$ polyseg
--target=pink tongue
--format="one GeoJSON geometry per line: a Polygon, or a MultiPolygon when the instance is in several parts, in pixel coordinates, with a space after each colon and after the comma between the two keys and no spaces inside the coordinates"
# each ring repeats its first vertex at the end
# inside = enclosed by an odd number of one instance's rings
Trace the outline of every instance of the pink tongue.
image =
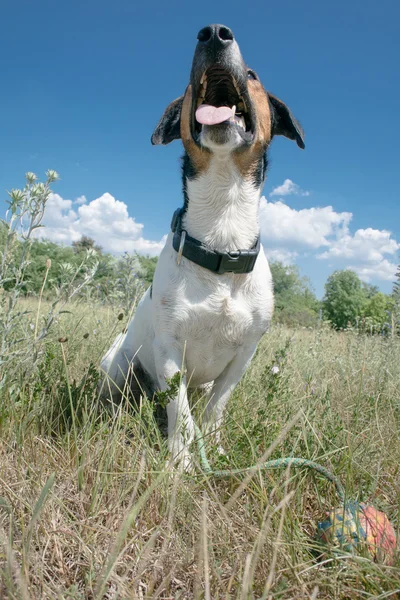
{"type": "Polygon", "coordinates": [[[232,109],[228,107],[216,107],[206,104],[202,104],[197,108],[196,113],[196,119],[199,123],[207,125],[215,125],[223,122],[229,120],[232,116],[232,109]]]}

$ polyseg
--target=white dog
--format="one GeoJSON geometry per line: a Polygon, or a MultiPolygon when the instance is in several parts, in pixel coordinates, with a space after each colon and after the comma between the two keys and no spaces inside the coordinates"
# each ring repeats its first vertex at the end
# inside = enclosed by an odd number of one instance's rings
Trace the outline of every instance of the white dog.
{"type": "Polygon", "coordinates": [[[118,337],[101,363],[110,383],[102,388],[114,397],[121,393],[129,374],[132,394],[145,393],[150,397],[158,390],[165,390],[169,379],[180,371],[181,382],[178,394],[167,406],[169,446],[173,459],[189,460],[188,447],[194,436],[194,426],[187,397],[187,387],[213,383],[205,415],[206,429],[218,431],[228,399],[247,368],[260,339],[269,326],[273,311],[273,288],[269,266],[259,239],[260,234],[258,221],[259,201],[267,167],[266,152],[273,135],[285,135],[304,149],[303,131],[284,103],[265,91],[255,72],[246,67],[231,29],[220,25],[210,25],[199,31],[189,84],[184,94],[168,106],[152,136],[152,144],[166,144],[181,138],[185,151],[183,162],[183,184],[184,206],[174,214],[169,235],[156,267],[153,284],[144,296],[125,334],[118,337]]]}

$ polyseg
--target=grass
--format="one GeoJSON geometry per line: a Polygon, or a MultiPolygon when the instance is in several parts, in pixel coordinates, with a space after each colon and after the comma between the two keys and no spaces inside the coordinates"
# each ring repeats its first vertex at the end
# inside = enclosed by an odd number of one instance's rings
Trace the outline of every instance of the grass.
{"type": "MultiPolygon", "coordinates": [[[[203,476],[199,468],[189,475],[167,468],[167,445],[157,426],[152,403],[145,399],[135,411],[123,405],[112,413],[100,409],[97,402],[97,364],[112,338],[127,325],[113,309],[77,304],[61,317],[46,342],[36,369],[21,365],[19,380],[2,394],[0,411],[0,599],[90,599],[179,598],[246,599],[265,598],[392,598],[400,596],[400,561],[391,566],[377,564],[367,556],[334,558],[323,567],[314,560],[311,540],[318,523],[337,502],[333,485],[307,470],[257,471],[251,476],[237,476],[219,480],[203,476]]],[[[327,330],[289,330],[276,326],[263,339],[251,366],[229,403],[222,436],[226,456],[220,456],[212,445],[206,446],[210,463],[219,468],[241,468],[257,463],[263,457],[300,456],[323,463],[340,477],[349,496],[371,503],[388,514],[397,531],[399,523],[400,465],[400,341],[327,330]]],[[[194,398],[196,419],[201,419],[201,402],[194,398]]],[[[29,301],[34,328],[38,306],[29,301]]]]}

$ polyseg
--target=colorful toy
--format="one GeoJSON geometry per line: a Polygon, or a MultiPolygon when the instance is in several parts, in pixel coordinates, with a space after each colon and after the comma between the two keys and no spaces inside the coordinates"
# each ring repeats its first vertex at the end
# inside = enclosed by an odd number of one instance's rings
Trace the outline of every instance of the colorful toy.
{"type": "Polygon", "coordinates": [[[365,553],[379,563],[393,564],[396,547],[396,535],[393,527],[385,513],[378,511],[375,507],[353,501],[349,501],[340,507],[335,509],[330,512],[327,520],[318,524],[318,539],[332,548],[352,552],[365,553]]]}

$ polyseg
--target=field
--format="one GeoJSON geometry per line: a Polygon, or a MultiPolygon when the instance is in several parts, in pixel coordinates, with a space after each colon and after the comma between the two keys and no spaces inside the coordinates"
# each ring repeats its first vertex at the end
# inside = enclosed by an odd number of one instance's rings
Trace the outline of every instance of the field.
{"type": "MultiPolygon", "coordinates": [[[[333,484],[304,469],[262,471],[220,479],[202,475],[195,447],[193,472],[183,473],[168,467],[166,442],[157,425],[152,403],[145,399],[135,410],[124,404],[112,412],[98,406],[96,393],[98,360],[115,335],[125,327],[127,318],[113,309],[74,303],[59,319],[43,345],[40,356],[21,364],[18,382],[2,392],[0,411],[0,599],[56,599],[210,598],[215,599],[296,598],[392,598],[400,596],[400,560],[391,566],[376,563],[365,555],[326,555],[324,565],[314,560],[312,539],[318,523],[337,501],[333,484]]],[[[208,457],[213,466],[226,469],[250,466],[273,457],[300,456],[320,462],[340,477],[348,496],[370,502],[388,514],[397,531],[399,521],[400,476],[400,340],[332,330],[327,328],[290,330],[276,325],[264,338],[251,366],[229,403],[221,441],[227,454],[222,457],[206,439],[208,457]]],[[[193,397],[197,422],[201,422],[202,399],[200,393],[193,397]]],[[[32,303],[32,324],[37,309],[32,303]]]]}

